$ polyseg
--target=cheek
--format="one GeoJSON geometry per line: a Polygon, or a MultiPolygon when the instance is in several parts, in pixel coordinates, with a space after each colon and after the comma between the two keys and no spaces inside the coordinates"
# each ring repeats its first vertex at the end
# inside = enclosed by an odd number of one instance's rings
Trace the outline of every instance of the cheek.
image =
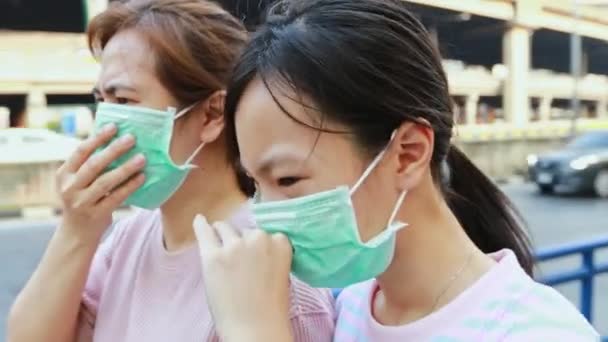
{"type": "Polygon", "coordinates": [[[351,187],[360,177],[362,170],[361,162],[355,158],[351,158],[352,154],[348,153],[350,151],[345,151],[335,144],[328,154],[325,148],[327,144],[324,144],[315,148],[308,160],[308,165],[306,177],[301,186],[297,190],[300,195],[307,195],[335,189],[341,186],[346,186],[351,187]]]}

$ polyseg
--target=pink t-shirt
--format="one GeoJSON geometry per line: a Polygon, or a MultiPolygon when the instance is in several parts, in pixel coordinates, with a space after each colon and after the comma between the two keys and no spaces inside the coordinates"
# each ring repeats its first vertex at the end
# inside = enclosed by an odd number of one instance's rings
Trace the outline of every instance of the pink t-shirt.
{"type": "Polygon", "coordinates": [[[407,341],[426,342],[493,342],[497,341],[512,342],[539,342],[543,341],[586,342],[599,342],[599,335],[573,305],[553,289],[535,282],[521,268],[513,252],[509,250],[504,250],[491,255],[498,263],[469,288],[444,307],[426,317],[412,323],[400,326],[383,326],[372,316],[371,307],[374,294],[377,293],[378,283],[374,280],[351,286],[341,293],[337,301],[337,320],[334,342],[403,342],[407,341]]]}
{"type": "MultiPolygon", "coordinates": [[[[160,212],[140,210],[132,216],[117,223],[113,231],[100,247],[94,259],[84,293],[79,320],[78,341],[122,342],[167,342],[172,341],[187,342],[218,341],[209,309],[205,298],[198,245],[173,253],[167,252],[163,245],[160,212]]],[[[332,340],[334,325],[333,299],[329,291],[311,288],[292,277],[292,293],[290,317],[296,341],[316,342],[332,340]]],[[[228,221],[236,227],[247,229],[254,224],[249,207],[245,206],[228,221]]]]}

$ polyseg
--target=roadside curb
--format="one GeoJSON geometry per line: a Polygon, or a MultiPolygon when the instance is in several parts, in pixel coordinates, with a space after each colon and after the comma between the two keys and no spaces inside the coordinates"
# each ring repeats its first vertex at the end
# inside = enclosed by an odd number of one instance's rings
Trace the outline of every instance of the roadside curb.
{"type": "MultiPolygon", "coordinates": [[[[27,207],[19,209],[7,210],[0,210],[0,220],[11,220],[15,219],[36,220],[40,220],[51,219],[56,218],[62,215],[62,210],[59,208],[50,207],[46,206],[41,206],[39,207],[27,207]]],[[[124,206],[117,209],[115,213],[123,213],[128,212],[131,210],[129,207],[124,206]]]]}
{"type": "Polygon", "coordinates": [[[42,207],[27,207],[18,209],[10,210],[0,210],[0,219],[42,219],[52,218],[61,215],[61,210],[56,208],[50,207],[40,206],[42,207]]]}

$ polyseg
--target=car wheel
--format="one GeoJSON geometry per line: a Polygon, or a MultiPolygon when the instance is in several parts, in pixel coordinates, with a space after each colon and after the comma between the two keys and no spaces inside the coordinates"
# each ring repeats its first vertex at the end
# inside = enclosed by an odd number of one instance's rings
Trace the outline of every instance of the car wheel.
{"type": "Polygon", "coordinates": [[[595,192],[599,197],[604,198],[608,198],[608,169],[604,170],[600,170],[596,176],[594,182],[594,188],[595,192]]]}
{"type": "Polygon", "coordinates": [[[541,194],[551,194],[554,192],[554,188],[553,185],[538,185],[539,191],[540,189],[541,194]]]}

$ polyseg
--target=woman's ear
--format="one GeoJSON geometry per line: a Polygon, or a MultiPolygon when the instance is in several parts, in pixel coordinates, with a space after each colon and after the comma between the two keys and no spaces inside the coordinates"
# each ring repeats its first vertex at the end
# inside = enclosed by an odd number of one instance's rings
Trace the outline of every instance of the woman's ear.
{"type": "Polygon", "coordinates": [[[222,132],[225,124],[224,119],[224,107],[226,94],[226,90],[220,90],[215,92],[200,104],[199,110],[203,110],[203,118],[200,136],[201,141],[205,143],[211,143],[218,139],[222,132]]]}
{"type": "Polygon", "coordinates": [[[408,122],[402,124],[395,132],[390,148],[392,154],[395,158],[397,167],[396,172],[398,191],[410,190],[416,187],[422,180],[425,175],[429,170],[434,148],[434,133],[431,127],[421,124],[408,122]]]}

